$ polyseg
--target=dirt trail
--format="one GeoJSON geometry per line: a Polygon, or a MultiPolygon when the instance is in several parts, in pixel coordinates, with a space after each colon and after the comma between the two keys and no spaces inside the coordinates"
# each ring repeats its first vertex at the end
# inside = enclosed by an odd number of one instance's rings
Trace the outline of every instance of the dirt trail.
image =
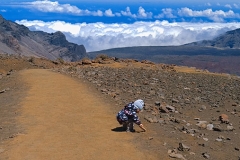
{"type": "Polygon", "coordinates": [[[25,70],[20,72],[20,75],[30,88],[25,99],[21,103],[21,107],[20,111],[21,115],[18,119],[19,123],[25,129],[24,133],[18,135],[8,142],[8,145],[2,155],[10,160],[44,160],[46,159],[51,160],[72,159],[70,160],[89,159],[112,159],[116,160],[130,157],[131,160],[151,159],[155,159],[154,157],[146,153],[140,151],[131,141],[135,134],[127,134],[124,132],[114,132],[110,130],[117,126],[114,113],[110,110],[111,106],[102,100],[100,96],[90,90],[87,85],[69,77],[46,70],[36,69],[34,70],[25,70]]]}

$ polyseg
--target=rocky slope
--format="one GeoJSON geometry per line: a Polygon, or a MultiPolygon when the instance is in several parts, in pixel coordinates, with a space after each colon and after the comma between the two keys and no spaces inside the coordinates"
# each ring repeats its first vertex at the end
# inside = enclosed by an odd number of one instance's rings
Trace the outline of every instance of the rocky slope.
{"type": "MultiPolygon", "coordinates": [[[[239,77],[223,74],[215,74],[193,68],[188,68],[162,64],[155,64],[149,61],[139,61],[127,59],[121,59],[102,57],[92,61],[86,59],[78,62],[62,63],[40,59],[24,59],[17,57],[1,56],[1,69],[6,69],[0,72],[0,98],[5,96],[6,93],[11,92],[13,88],[7,84],[9,75],[13,72],[19,69],[30,68],[50,68],[54,71],[72,76],[82,81],[87,81],[108,98],[115,101],[116,105],[113,106],[113,112],[117,113],[127,103],[140,98],[144,100],[146,104],[144,110],[140,115],[142,122],[147,126],[149,138],[143,140],[140,134],[134,134],[136,143],[140,143],[145,149],[161,153],[173,158],[186,159],[190,160],[213,159],[240,159],[240,123],[239,119],[240,115],[240,81],[239,77]]],[[[6,135],[12,129],[6,130],[9,126],[6,124],[1,124],[0,131],[6,135]]]]}
{"type": "Polygon", "coordinates": [[[51,60],[55,60],[60,58],[66,61],[77,61],[81,59],[86,56],[86,51],[84,46],[68,42],[64,34],[60,32],[53,33],[51,34],[39,31],[31,31],[26,27],[10,21],[8,21],[0,15],[0,53],[14,54],[19,55],[39,57],[46,58],[51,60]]]}
{"type": "Polygon", "coordinates": [[[170,157],[182,159],[240,159],[240,123],[239,119],[240,115],[240,79],[234,76],[208,73],[200,70],[190,69],[185,69],[182,73],[177,66],[166,65],[162,64],[154,64],[147,61],[139,62],[132,60],[125,60],[116,62],[102,61],[92,61],[102,63],[102,65],[94,63],[87,63],[91,66],[85,67],[74,64],[55,70],[81,79],[85,79],[94,85],[103,94],[110,98],[114,99],[120,108],[119,110],[127,103],[135,100],[139,98],[143,99],[146,103],[145,109],[141,116],[143,123],[149,123],[148,129],[155,132],[149,139],[149,143],[143,143],[146,148],[157,151],[164,146],[165,154],[169,154],[170,157]]]}
{"type": "Polygon", "coordinates": [[[212,40],[208,40],[197,42],[195,42],[188,45],[202,46],[215,47],[224,49],[225,48],[239,49],[240,47],[240,29],[236,29],[236,30],[229,31],[224,34],[219,36],[212,40]]]}

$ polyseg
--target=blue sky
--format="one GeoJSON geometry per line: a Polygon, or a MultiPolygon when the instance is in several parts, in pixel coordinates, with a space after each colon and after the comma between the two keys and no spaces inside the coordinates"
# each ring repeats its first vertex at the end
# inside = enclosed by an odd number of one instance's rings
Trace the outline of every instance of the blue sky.
{"type": "Polygon", "coordinates": [[[154,46],[179,45],[196,41],[211,39],[227,31],[240,28],[240,0],[201,0],[197,1],[191,0],[123,0],[120,1],[106,0],[99,1],[95,0],[60,0],[56,1],[48,0],[39,0],[35,1],[25,0],[8,0],[0,3],[0,13],[5,19],[13,21],[26,26],[33,30],[41,30],[50,33],[58,31],[62,31],[66,36],[68,40],[75,43],[82,44],[86,47],[87,51],[92,51],[118,47],[137,46],[145,46],[147,45],[154,46]]]}

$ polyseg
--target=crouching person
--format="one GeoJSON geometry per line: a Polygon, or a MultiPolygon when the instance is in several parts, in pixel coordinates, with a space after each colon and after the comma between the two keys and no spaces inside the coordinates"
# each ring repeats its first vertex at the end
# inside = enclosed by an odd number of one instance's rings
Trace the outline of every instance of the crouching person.
{"type": "Polygon", "coordinates": [[[116,117],[119,124],[123,125],[124,130],[126,130],[128,132],[135,132],[134,127],[134,123],[137,124],[145,133],[146,129],[145,128],[139,119],[137,115],[137,113],[138,113],[143,109],[144,105],[144,101],[140,99],[139,99],[134,102],[131,102],[125,106],[122,110],[118,112],[117,117],[116,117]]]}

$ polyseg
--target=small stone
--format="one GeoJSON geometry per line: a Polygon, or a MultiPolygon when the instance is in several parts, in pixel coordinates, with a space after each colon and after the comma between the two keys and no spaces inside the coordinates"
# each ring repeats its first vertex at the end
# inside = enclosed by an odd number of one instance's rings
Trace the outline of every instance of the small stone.
{"type": "Polygon", "coordinates": [[[179,159],[186,160],[183,155],[176,153],[172,153],[168,155],[170,156],[170,157],[179,159]]]}
{"type": "Polygon", "coordinates": [[[203,138],[204,141],[208,141],[208,138],[203,138]]]}
{"type": "Polygon", "coordinates": [[[205,129],[207,127],[207,123],[206,125],[207,121],[199,121],[197,122],[199,123],[195,124],[201,128],[205,129]]]}
{"type": "Polygon", "coordinates": [[[173,148],[175,149],[171,150],[169,148],[168,153],[168,154],[175,153],[177,153],[177,149],[173,148]]]}
{"type": "Polygon", "coordinates": [[[172,99],[172,102],[174,103],[178,103],[180,102],[176,99],[172,99]]]}
{"type": "Polygon", "coordinates": [[[216,141],[221,142],[222,142],[223,139],[219,138],[217,138],[216,141]]]}
{"type": "Polygon", "coordinates": [[[229,125],[227,127],[228,132],[229,131],[233,131],[234,129],[234,127],[229,125]]]}
{"type": "Polygon", "coordinates": [[[206,110],[208,108],[204,105],[202,105],[200,109],[202,110],[206,110]]]}
{"type": "Polygon", "coordinates": [[[210,157],[210,155],[206,153],[202,153],[202,154],[204,158],[209,159],[210,157]]]}
{"type": "Polygon", "coordinates": [[[195,155],[195,153],[193,152],[189,152],[190,155],[195,155]]]}
{"type": "Polygon", "coordinates": [[[228,116],[226,114],[222,114],[219,116],[219,120],[223,123],[227,123],[228,125],[229,121],[228,116]]]}
{"type": "Polygon", "coordinates": [[[160,106],[162,104],[158,101],[156,101],[155,104],[156,106],[160,106]]]}
{"type": "Polygon", "coordinates": [[[225,137],[221,135],[219,135],[218,138],[221,139],[225,139],[225,137]]]}
{"type": "Polygon", "coordinates": [[[4,90],[2,90],[1,89],[0,94],[6,92],[5,88],[4,90]]]}
{"type": "Polygon", "coordinates": [[[165,107],[171,112],[175,112],[175,107],[168,105],[165,107]]]}
{"type": "Polygon", "coordinates": [[[207,130],[213,130],[213,126],[214,128],[213,124],[208,124],[207,126],[207,130]]]}
{"type": "Polygon", "coordinates": [[[190,149],[191,148],[186,145],[182,143],[179,143],[179,145],[178,150],[181,151],[189,151],[190,149]]]}
{"type": "Polygon", "coordinates": [[[150,140],[151,140],[154,138],[152,137],[147,138],[150,140]]]}
{"type": "Polygon", "coordinates": [[[223,130],[220,126],[216,126],[214,127],[213,128],[214,131],[222,132],[223,130]]]}
{"type": "Polygon", "coordinates": [[[238,147],[235,147],[235,150],[238,151],[240,150],[238,147]]]}

